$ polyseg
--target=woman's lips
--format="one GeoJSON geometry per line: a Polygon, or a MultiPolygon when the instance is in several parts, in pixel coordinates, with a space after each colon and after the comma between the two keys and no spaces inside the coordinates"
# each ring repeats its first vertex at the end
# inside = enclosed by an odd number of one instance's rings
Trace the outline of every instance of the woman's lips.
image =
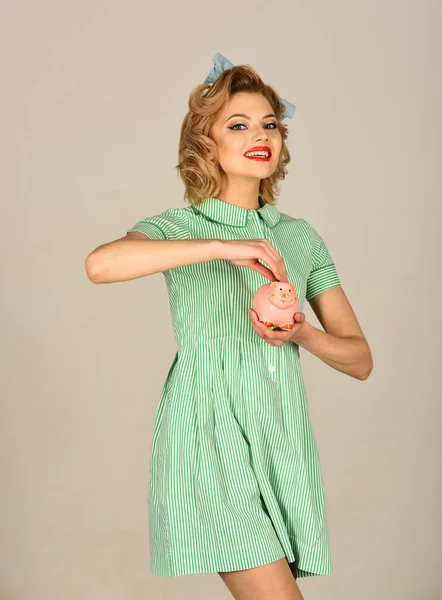
{"type": "Polygon", "coordinates": [[[268,162],[271,158],[272,154],[270,147],[266,146],[256,146],[252,148],[251,148],[246,152],[244,154],[245,158],[248,158],[254,160],[260,161],[264,161],[268,162]],[[248,156],[246,155],[253,152],[259,153],[265,153],[268,155],[267,157],[263,156],[248,156]]]}
{"type": "Polygon", "coordinates": [[[266,157],[252,156],[245,156],[245,158],[252,160],[254,160],[266,162],[270,161],[271,157],[271,156],[266,157]]]}

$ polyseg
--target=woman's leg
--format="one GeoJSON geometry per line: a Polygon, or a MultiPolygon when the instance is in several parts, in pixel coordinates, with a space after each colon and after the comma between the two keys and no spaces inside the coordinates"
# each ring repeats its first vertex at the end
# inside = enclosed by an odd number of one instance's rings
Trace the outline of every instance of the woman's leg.
{"type": "Polygon", "coordinates": [[[236,600],[304,600],[295,578],[290,568],[286,557],[268,564],[254,568],[244,570],[218,573],[225,584],[236,600]]]}

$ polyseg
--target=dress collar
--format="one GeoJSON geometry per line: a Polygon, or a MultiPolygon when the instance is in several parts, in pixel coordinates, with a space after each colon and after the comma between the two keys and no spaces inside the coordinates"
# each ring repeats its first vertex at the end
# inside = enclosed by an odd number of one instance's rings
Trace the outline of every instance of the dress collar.
{"type": "MultiPolygon", "coordinates": [[[[246,226],[251,215],[251,210],[232,204],[226,202],[215,197],[203,198],[199,205],[192,205],[193,209],[203,214],[209,219],[222,224],[240,227],[246,226]]],[[[281,215],[280,211],[273,205],[266,203],[258,209],[254,209],[257,213],[266,223],[269,227],[273,227],[279,222],[281,215]]]]}

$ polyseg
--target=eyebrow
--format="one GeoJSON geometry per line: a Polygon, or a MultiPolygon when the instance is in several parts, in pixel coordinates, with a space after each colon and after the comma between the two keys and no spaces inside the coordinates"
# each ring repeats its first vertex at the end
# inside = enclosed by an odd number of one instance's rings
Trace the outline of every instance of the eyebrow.
{"type": "MultiPolygon", "coordinates": [[[[239,113],[237,113],[232,115],[224,122],[226,122],[232,118],[235,117],[242,117],[249,120],[251,119],[251,117],[245,114],[239,113]]],[[[276,115],[272,113],[271,113],[261,117],[264,119],[270,117],[275,117],[276,119],[276,115]]]]}

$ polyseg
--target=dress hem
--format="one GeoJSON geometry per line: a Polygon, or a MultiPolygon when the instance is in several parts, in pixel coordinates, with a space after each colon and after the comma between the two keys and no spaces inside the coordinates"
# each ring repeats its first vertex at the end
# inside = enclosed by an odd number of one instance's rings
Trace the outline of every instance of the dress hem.
{"type": "Polygon", "coordinates": [[[306,565],[302,568],[294,561],[290,562],[286,554],[276,553],[278,554],[271,554],[265,558],[258,558],[255,560],[249,560],[239,561],[234,564],[230,560],[221,559],[220,561],[214,560],[212,564],[207,566],[202,565],[194,567],[171,565],[170,561],[171,555],[168,555],[167,560],[169,560],[169,569],[162,568],[158,564],[159,562],[164,563],[164,555],[158,555],[157,560],[152,553],[150,560],[150,570],[153,575],[167,577],[175,577],[187,575],[193,575],[209,573],[225,572],[250,569],[265,565],[274,562],[283,558],[287,559],[291,572],[297,579],[307,577],[333,575],[333,568],[314,569],[306,565]]]}

